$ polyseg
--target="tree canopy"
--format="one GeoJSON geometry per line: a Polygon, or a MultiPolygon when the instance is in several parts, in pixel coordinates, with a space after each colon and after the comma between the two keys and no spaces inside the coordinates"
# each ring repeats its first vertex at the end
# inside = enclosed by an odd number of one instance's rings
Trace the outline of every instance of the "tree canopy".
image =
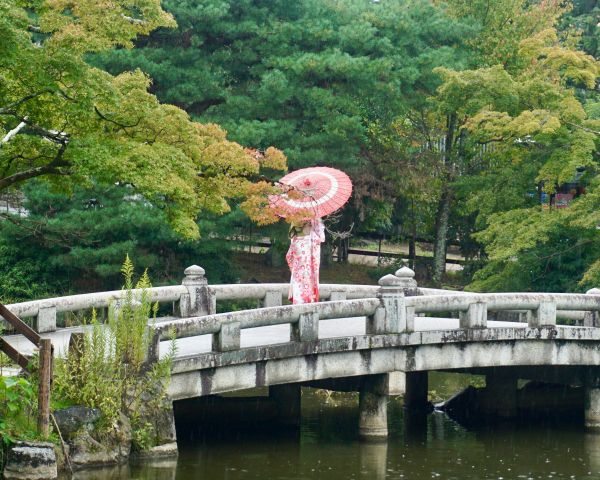
{"type": "MultiPolygon", "coordinates": [[[[164,12],[157,1],[99,3],[56,1],[13,3],[0,0],[0,31],[7,40],[0,45],[0,190],[44,174],[57,190],[76,191],[75,186],[128,188],[156,210],[181,234],[196,236],[198,212],[221,213],[228,211],[231,198],[247,197],[241,206],[260,224],[274,220],[264,205],[268,186],[258,168],[283,169],[287,154],[292,168],[324,164],[348,170],[355,184],[353,202],[341,218],[342,230],[356,222],[355,231],[401,231],[410,237],[413,255],[418,235],[434,239],[433,283],[442,283],[448,241],[460,244],[465,255],[476,260],[471,288],[480,290],[539,289],[581,289],[600,282],[598,142],[600,127],[597,4],[588,0],[531,2],[526,0],[371,1],[367,0],[201,0],[163,1],[164,12]],[[543,209],[540,201],[576,179],[579,194],[566,209],[543,209]]],[[[232,219],[244,223],[237,211],[232,219]]]]}
{"type": "Polygon", "coordinates": [[[0,192],[36,177],[45,176],[58,188],[69,190],[74,185],[95,182],[127,184],[155,206],[164,210],[172,226],[180,233],[188,237],[198,236],[198,228],[195,219],[200,211],[222,213],[228,210],[227,198],[243,195],[250,184],[246,177],[257,174],[262,160],[277,168],[285,168],[285,157],[273,148],[264,155],[258,155],[227,139],[225,130],[214,124],[202,124],[191,121],[186,112],[175,106],[162,104],[149,91],[151,79],[139,69],[114,76],[86,63],[86,55],[118,47],[129,48],[138,34],[146,34],[158,27],[171,28],[175,26],[173,17],[161,9],[159,0],[126,1],[56,0],[14,2],[10,0],[0,0],[0,183],[0,192]]]}

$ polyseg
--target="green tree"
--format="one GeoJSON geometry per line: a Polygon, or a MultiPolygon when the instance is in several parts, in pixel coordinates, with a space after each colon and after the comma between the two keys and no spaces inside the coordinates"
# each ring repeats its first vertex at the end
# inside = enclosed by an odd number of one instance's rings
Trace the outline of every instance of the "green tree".
{"type": "Polygon", "coordinates": [[[244,177],[258,173],[259,161],[238,144],[227,140],[225,131],[215,125],[192,122],[184,111],[174,106],[161,104],[148,90],[152,81],[139,70],[115,76],[86,64],[86,55],[109,50],[115,47],[130,48],[137,34],[146,34],[158,27],[175,27],[173,18],[162,10],[158,0],[124,1],[68,0],[24,1],[0,0],[0,160],[0,192],[42,175],[64,190],[92,182],[127,184],[158,208],[163,209],[173,227],[184,236],[197,237],[198,229],[195,220],[200,210],[221,213],[228,211],[227,197],[241,194],[249,184],[244,177]]]}
{"type": "Polygon", "coordinates": [[[471,179],[480,187],[470,191],[471,197],[466,204],[467,210],[477,213],[477,221],[482,232],[474,236],[485,245],[490,261],[475,277],[473,289],[575,289],[598,282],[600,278],[597,230],[600,220],[598,213],[599,187],[597,150],[600,133],[600,123],[594,102],[581,101],[593,93],[600,70],[600,64],[588,55],[560,44],[555,30],[548,29],[529,39],[522,41],[512,74],[496,67],[475,72],[444,72],[446,81],[439,93],[452,92],[452,98],[467,97],[478,100],[463,87],[469,83],[465,76],[479,79],[481,93],[488,84],[508,86],[505,95],[496,91],[493,103],[488,97],[466,124],[473,140],[481,144],[494,145],[485,168],[471,179]],[[579,180],[588,190],[567,208],[543,210],[538,199],[542,191],[552,195],[559,185],[572,182],[577,170],[583,170],[587,173],[579,180]],[[496,80],[484,81],[489,74],[496,80]]]}
{"type": "MultiPolygon", "coordinates": [[[[89,190],[77,186],[69,196],[51,191],[46,183],[37,180],[24,187],[26,199],[24,206],[28,211],[28,217],[0,222],[0,264],[3,268],[0,277],[0,289],[3,301],[27,300],[44,296],[117,289],[122,285],[121,264],[128,253],[142,269],[153,269],[156,284],[179,283],[187,266],[196,263],[203,266],[212,282],[217,284],[237,281],[235,271],[228,258],[228,247],[221,241],[207,236],[200,241],[182,239],[169,225],[166,213],[137,194],[132,187],[117,185],[107,186],[97,185],[89,190]]],[[[202,222],[203,230],[212,232],[214,219],[206,217],[202,222]]]]}
{"type": "MultiPolygon", "coordinates": [[[[430,176],[439,186],[436,212],[433,281],[440,285],[444,271],[447,243],[452,224],[451,214],[462,210],[461,199],[456,198],[459,183],[465,184],[465,177],[496,167],[501,150],[504,154],[504,166],[511,169],[510,158],[516,154],[515,162],[528,154],[520,142],[536,135],[553,135],[561,125],[565,127],[561,132],[569,137],[569,144],[576,144],[582,148],[589,164],[592,149],[589,136],[581,129],[585,116],[573,86],[592,88],[596,75],[596,67],[592,58],[577,50],[560,44],[553,29],[565,9],[560,2],[531,3],[509,0],[496,2],[455,0],[448,2],[448,14],[470,20],[479,24],[478,34],[466,42],[472,53],[470,68],[461,70],[444,68],[436,69],[443,82],[433,91],[423,91],[426,101],[418,102],[399,125],[399,135],[415,146],[419,154],[429,149],[431,161],[430,176]],[[494,124],[503,130],[494,132],[494,124]]],[[[573,171],[578,162],[572,150],[568,163],[559,167],[563,174],[573,171]]],[[[559,175],[548,162],[545,173],[539,172],[550,183],[559,175]]],[[[557,139],[555,144],[544,143],[550,150],[563,144],[557,139]]],[[[485,196],[486,192],[476,191],[478,195],[485,196]]],[[[502,186],[496,192],[501,197],[502,186]]],[[[554,157],[557,166],[558,150],[554,157]]]]}
{"type": "Polygon", "coordinates": [[[409,98],[419,95],[425,86],[433,92],[436,82],[430,71],[437,66],[457,66],[457,57],[465,53],[456,47],[474,33],[467,23],[448,18],[443,10],[426,1],[376,2],[361,0],[302,0],[291,3],[285,0],[237,1],[208,0],[196,1],[165,1],[164,8],[173,14],[179,25],[177,30],[160,29],[138,43],[138,48],[132,50],[120,49],[96,57],[97,63],[114,74],[139,67],[153,78],[152,91],[162,100],[174,103],[203,121],[214,121],[224,126],[234,140],[262,148],[272,144],[284,149],[291,166],[331,165],[348,170],[354,180],[356,213],[347,217],[358,224],[372,213],[363,198],[376,196],[375,201],[395,203],[373,168],[371,129],[386,129],[407,106],[409,98]]]}

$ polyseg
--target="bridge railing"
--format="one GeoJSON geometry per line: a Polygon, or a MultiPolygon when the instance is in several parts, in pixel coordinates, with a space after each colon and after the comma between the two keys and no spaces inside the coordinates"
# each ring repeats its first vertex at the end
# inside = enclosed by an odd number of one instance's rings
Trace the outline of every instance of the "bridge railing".
{"type": "MultiPolygon", "coordinates": [[[[173,316],[182,318],[216,313],[217,301],[238,300],[256,300],[264,307],[281,306],[289,288],[289,283],[239,284],[208,285],[204,270],[196,265],[187,268],[181,285],[153,287],[146,290],[149,300],[161,304],[173,304],[173,316]]],[[[57,297],[6,305],[12,313],[22,318],[33,318],[34,329],[39,333],[45,333],[57,330],[57,314],[68,312],[78,312],[93,309],[118,308],[126,293],[121,290],[57,297]]],[[[321,298],[325,300],[340,300],[375,297],[378,287],[369,285],[321,284],[320,288],[321,298]]],[[[134,290],[134,296],[141,296],[141,290],[134,290]]]]}
{"type": "MultiPolygon", "coordinates": [[[[288,283],[208,285],[204,270],[196,265],[187,268],[181,285],[166,286],[147,289],[148,298],[153,302],[172,304],[174,317],[191,318],[215,314],[217,301],[236,300],[256,300],[263,307],[281,307],[290,287],[288,283]]],[[[114,307],[118,308],[126,293],[121,290],[59,297],[7,305],[10,311],[22,318],[34,318],[34,329],[40,333],[50,332],[57,329],[57,313],[73,312],[114,307]]],[[[487,295],[437,289],[419,288],[414,280],[414,272],[407,268],[401,268],[393,277],[398,278],[407,296],[423,296],[423,301],[439,309],[435,311],[464,311],[465,302],[480,302],[489,303],[487,295]],[[436,301],[429,297],[437,297],[436,301]]],[[[382,286],[366,285],[320,284],[321,300],[338,301],[371,298],[376,298],[382,286]]],[[[499,294],[508,302],[511,295],[518,295],[522,299],[524,295],[534,295],[536,299],[543,295],[554,295],[544,299],[556,303],[557,314],[559,317],[581,320],[585,318],[584,323],[591,325],[596,325],[598,316],[594,309],[581,309],[579,301],[561,302],[560,297],[568,294],[499,294]]],[[[488,304],[486,312],[521,312],[521,317],[525,318],[528,311],[536,311],[540,308],[531,303],[515,301],[496,307],[494,303],[488,304]]],[[[594,293],[594,289],[587,293],[594,293]]]]}
{"type": "Polygon", "coordinates": [[[380,305],[380,300],[376,298],[369,298],[340,301],[324,302],[309,304],[272,307],[209,315],[200,317],[186,318],[157,323],[150,327],[153,331],[153,339],[149,358],[159,358],[159,341],[177,338],[176,339],[213,334],[212,351],[225,351],[236,350],[240,348],[241,330],[262,327],[287,324],[292,324],[291,341],[313,341],[318,339],[318,324],[319,320],[353,317],[373,316],[380,305]]]}
{"type": "Polygon", "coordinates": [[[240,349],[241,330],[261,327],[286,324],[291,324],[291,341],[311,342],[318,340],[318,325],[320,320],[351,317],[366,317],[366,334],[386,334],[409,333],[415,331],[415,316],[421,314],[434,314],[442,312],[457,312],[459,317],[459,329],[482,329],[488,327],[488,312],[493,312],[521,310],[528,312],[526,325],[515,325],[515,328],[536,328],[556,325],[557,313],[562,311],[600,312],[600,295],[578,294],[523,293],[420,295],[413,279],[414,273],[407,269],[394,275],[387,275],[381,279],[375,298],[334,301],[300,305],[280,306],[172,320],[158,323],[151,327],[153,331],[153,339],[148,355],[150,359],[158,359],[160,342],[174,337],[181,338],[212,334],[212,352],[222,352],[240,349]]]}

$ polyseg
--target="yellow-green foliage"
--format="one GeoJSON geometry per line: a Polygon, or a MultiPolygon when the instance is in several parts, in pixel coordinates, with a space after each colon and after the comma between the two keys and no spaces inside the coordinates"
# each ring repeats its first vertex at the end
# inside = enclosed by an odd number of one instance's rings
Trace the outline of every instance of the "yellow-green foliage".
{"type": "MultiPolygon", "coordinates": [[[[227,140],[225,131],[216,125],[204,125],[191,121],[187,113],[176,106],[162,104],[148,90],[152,81],[139,70],[115,76],[86,64],[85,55],[119,46],[130,47],[136,36],[158,28],[175,26],[173,18],[161,9],[159,0],[124,1],[50,0],[43,2],[25,2],[29,10],[10,0],[0,0],[0,142],[23,121],[27,126],[0,144],[0,191],[38,176],[46,176],[59,188],[69,190],[73,184],[85,184],[94,181],[126,184],[153,204],[166,211],[172,226],[183,236],[194,238],[200,235],[195,221],[199,211],[206,210],[220,214],[229,210],[227,200],[233,197],[243,197],[251,183],[250,176],[258,174],[261,162],[239,144],[227,140]]],[[[277,168],[285,168],[281,152],[271,148],[270,157],[278,157],[277,168]]]]}

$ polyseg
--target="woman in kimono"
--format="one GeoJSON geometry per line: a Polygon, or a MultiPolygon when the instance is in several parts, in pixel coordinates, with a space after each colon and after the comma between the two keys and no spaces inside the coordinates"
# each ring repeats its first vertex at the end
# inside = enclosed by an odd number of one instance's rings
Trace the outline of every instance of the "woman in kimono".
{"type": "Polygon", "coordinates": [[[286,258],[291,274],[289,297],[293,304],[313,303],[319,301],[319,283],[320,253],[321,243],[325,241],[325,231],[323,223],[320,218],[316,218],[300,225],[293,225],[290,229],[290,237],[291,243],[286,258]]]}

